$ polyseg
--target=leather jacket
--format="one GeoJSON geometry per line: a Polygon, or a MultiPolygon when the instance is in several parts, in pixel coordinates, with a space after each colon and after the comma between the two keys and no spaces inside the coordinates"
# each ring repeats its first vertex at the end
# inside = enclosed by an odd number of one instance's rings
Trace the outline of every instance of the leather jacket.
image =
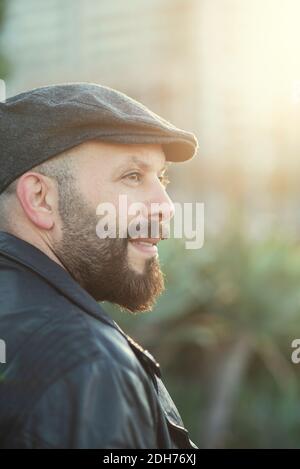
{"type": "Polygon", "coordinates": [[[5,344],[5,363],[0,363],[0,448],[163,448],[198,448],[190,439],[177,409],[163,383],[159,365],[150,353],[130,338],[90,295],[76,282],[68,272],[33,245],[11,234],[0,231],[0,338],[5,344]]]}

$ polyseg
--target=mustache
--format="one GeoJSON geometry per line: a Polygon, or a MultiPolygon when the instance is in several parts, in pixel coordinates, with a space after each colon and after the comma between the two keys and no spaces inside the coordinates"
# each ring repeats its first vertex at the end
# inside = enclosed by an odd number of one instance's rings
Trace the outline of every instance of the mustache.
{"type": "Polygon", "coordinates": [[[152,219],[151,221],[144,220],[140,220],[139,222],[134,221],[131,226],[130,222],[127,231],[127,235],[128,239],[143,238],[158,238],[161,240],[165,240],[170,238],[170,228],[168,223],[162,223],[161,221],[152,219]]]}

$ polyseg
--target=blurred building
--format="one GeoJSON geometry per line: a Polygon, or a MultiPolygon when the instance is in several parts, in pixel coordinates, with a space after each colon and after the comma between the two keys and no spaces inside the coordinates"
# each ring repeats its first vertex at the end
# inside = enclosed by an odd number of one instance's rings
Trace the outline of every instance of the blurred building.
{"type": "Polygon", "coordinates": [[[47,0],[42,2],[38,0],[10,0],[7,4],[6,24],[2,36],[2,43],[6,52],[12,63],[13,72],[7,84],[8,95],[36,86],[67,81],[93,81],[120,89],[138,99],[142,98],[153,105],[156,111],[175,119],[178,125],[189,126],[193,125],[196,118],[191,93],[195,90],[197,79],[191,68],[193,60],[193,21],[195,17],[196,1],[172,0],[115,0],[111,2],[104,0],[47,0]]]}
{"type": "Polygon", "coordinates": [[[300,118],[300,57],[294,49],[300,37],[298,22],[300,7],[298,0],[254,0],[248,1],[232,0],[85,0],[8,0],[5,27],[0,37],[1,45],[12,64],[12,73],[7,83],[8,96],[32,87],[68,81],[91,81],[114,87],[145,103],[155,111],[179,126],[195,131],[199,139],[199,158],[180,169],[180,183],[176,185],[177,199],[185,199],[187,192],[207,205],[206,213],[218,225],[228,218],[227,207],[237,203],[249,219],[254,231],[260,231],[264,225],[269,226],[276,220],[282,226],[300,229],[300,216],[296,207],[300,193],[298,182],[300,141],[298,126],[300,118]]]}

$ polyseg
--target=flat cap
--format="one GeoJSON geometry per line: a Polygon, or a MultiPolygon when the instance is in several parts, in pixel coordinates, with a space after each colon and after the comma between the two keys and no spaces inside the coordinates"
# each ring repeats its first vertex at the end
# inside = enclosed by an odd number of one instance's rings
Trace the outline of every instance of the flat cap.
{"type": "Polygon", "coordinates": [[[88,140],[97,139],[107,142],[129,144],[162,144],[167,160],[177,162],[191,159],[196,153],[198,145],[196,137],[192,133],[179,129],[147,108],[142,104],[122,93],[111,88],[88,82],[76,82],[39,87],[8,98],[5,102],[0,102],[0,162],[1,166],[0,181],[0,193],[4,191],[9,184],[28,170],[58,154],[88,140]]]}

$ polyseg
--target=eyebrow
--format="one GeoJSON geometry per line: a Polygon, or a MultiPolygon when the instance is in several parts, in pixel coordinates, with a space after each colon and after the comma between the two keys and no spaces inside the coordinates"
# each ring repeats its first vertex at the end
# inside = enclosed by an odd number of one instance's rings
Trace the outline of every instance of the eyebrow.
{"type": "MultiPolygon", "coordinates": [[[[119,170],[124,169],[133,163],[134,163],[142,169],[146,171],[148,170],[149,171],[152,167],[152,165],[142,160],[138,157],[133,155],[134,156],[130,156],[131,158],[131,160],[126,162],[126,164],[122,165],[119,169],[119,170]]],[[[168,168],[170,164],[170,162],[165,162],[163,166],[160,171],[161,172],[165,172],[168,168]]]]}

